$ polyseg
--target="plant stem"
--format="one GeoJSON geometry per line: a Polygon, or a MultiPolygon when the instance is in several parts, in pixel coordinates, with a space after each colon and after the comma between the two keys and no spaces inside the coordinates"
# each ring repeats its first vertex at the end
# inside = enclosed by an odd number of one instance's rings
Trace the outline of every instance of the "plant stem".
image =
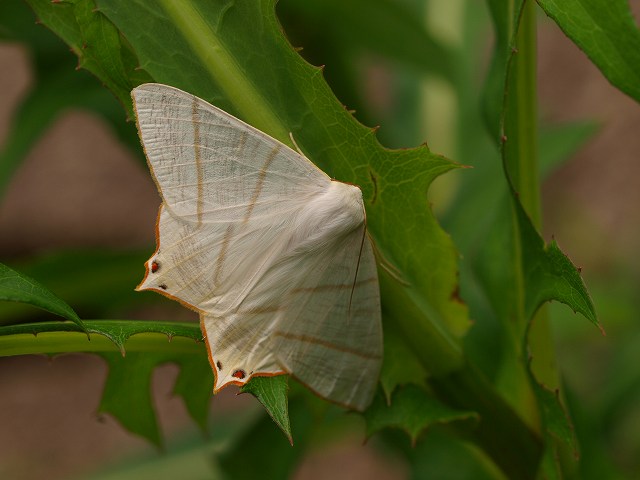
{"type": "Polygon", "coordinates": [[[540,202],[540,188],[537,150],[538,138],[537,91],[536,64],[537,59],[535,2],[527,0],[523,8],[516,40],[517,50],[514,54],[511,67],[508,104],[505,121],[505,133],[507,137],[505,156],[510,177],[514,187],[518,193],[520,201],[530,217],[534,225],[539,229],[541,225],[540,202]]]}
{"type": "Polygon", "coordinates": [[[198,324],[191,325],[182,323],[125,321],[85,320],[89,334],[82,332],[78,326],[70,322],[49,322],[13,325],[0,327],[0,357],[31,354],[53,354],[75,352],[95,353],[100,352],[166,352],[204,355],[204,343],[195,341],[200,338],[198,324]]]}
{"type": "MultiPolygon", "coordinates": [[[[527,0],[524,5],[517,36],[517,45],[518,51],[513,60],[512,73],[510,88],[511,103],[508,109],[505,130],[508,137],[506,157],[512,183],[519,195],[519,200],[536,228],[540,231],[542,227],[539,171],[538,164],[537,59],[536,5],[533,0],[527,0]]],[[[532,359],[532,369],[539,381],[551,388],[557,388],[559,384],[547,307],[543,305],[532,319],[523,317],[517,330],[518,338],[524,338],[529,327],[528,342],[529,354],[532,359]]]]}

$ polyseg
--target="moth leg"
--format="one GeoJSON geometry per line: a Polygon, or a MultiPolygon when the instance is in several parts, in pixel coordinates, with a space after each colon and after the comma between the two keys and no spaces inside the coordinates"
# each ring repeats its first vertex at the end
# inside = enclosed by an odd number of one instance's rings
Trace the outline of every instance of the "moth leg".
{"type": "Polygon", "coordinates": [[[306,158],[308,157],[304,154],[295,140],[292,132],[289,132],[289,135],[292,142],[299,154],[306,158]]]}
{"type": "Polygon", "coordinates": [[[374,240],[368,232],[367,233],[371,241],[373,248],[373,252],[377,262],[391,277],[404,286],[410,286],[411,284],[406,280],[404,278],[402,274],[398,268],[385,258],[381,251],[378,248],[374,240]]]}

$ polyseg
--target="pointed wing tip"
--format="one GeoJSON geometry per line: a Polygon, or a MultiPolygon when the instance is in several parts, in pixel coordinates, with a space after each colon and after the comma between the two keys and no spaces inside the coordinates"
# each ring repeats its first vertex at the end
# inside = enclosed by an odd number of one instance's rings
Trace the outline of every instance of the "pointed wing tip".
{"type": "Polygon", "coordinates": [[[171,90],[171,91],[185,93],[175,87],[168,85],[160,83],[154,82],[147,82],[149,83],[144,83],[137,86],[131,90],[131,94],[134,99],[136,94],[145,93],[150,93],[148,92],[156,93],[162,90],[166,91],[171,90]]]}
{"type": "Polygon", "coordinates": [[[148,271],[148,267],[144,277],[140,283],[136,286],[134,290],[138,292],[142,291],[151,290],[155,287],[152,285],[150,285],[148,271]]]}
{"type": "Polygon", "coordinates": [[[162,89],[173,89],[173,87],[158,83],[145,83],[137,86],[131,90],[130,95],[135,105],[138,101],[140,96],[145,94],[156,93],[162,89]]]}
{"type": "Polygon", "coordinates": [[[135,287],[135,291],[138,292],[147,291],[151,291],[166,295],[167,293],[163,288],[158,285],[151,282],[145,277],[145,278],[140,284],[135,287]]]}
{"type": "Polygon", "coordinates": [[[144,83],[139,85],[135,87],[131,90],[132,93],[136,92],[141,91],[152,89],[158,86],[162,86],[164,87],[165,85],[159,83],[151,82],[147,82],[149,83],[144,83]]]}

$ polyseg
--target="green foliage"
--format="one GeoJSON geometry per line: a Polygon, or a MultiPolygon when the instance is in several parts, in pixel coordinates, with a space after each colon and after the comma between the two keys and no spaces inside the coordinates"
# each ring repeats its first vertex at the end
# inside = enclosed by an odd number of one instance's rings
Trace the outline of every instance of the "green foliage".
{"type": "Polygon", "coordinates": [[[293,446],[293,438],[291,432],[288,407],[288,376],[284,375],[279,375],[274,378],[264,377],[256,377],[239,389],[241,393],[249,393],[255,396],[266,409],[273,420],[283,432],[293,446]]]}
{"type": "MultiPolygon", "coordinates": [[[[139,268],[148,257],[148,252],[94,251],[73,250],[75,251],[60,251],[34,257],[26,261],[13,264],[16,269],[25,274],[40,280],[76,307],[79,312],[93,312],[91,315],[112,316],[114,312],[126,305],[143,304],[152,296],[135,293],[134,288],[140,281],[139,268]],[[59,275],[62,270],[66,275],[59,275]],[[80,283],[78,279],[85,280],[80,283]]],[[[34,317],[34,311],[27,306],[15,303],[0,303],[0,325],[6,319],[14,319],[24,321],[34,317]]]]}
{"type": "Polygon", "coordinates": [[[35,280],[8,267],[0,263],[0,300],[15,302],[19,302],[32,305],[55,314],[72,321],[81,328],[84,328],[82,321],[70,306],[35,280]]]}
{"type": "Polygon", "coordinates": [[[73,52],[78,58],[78,67],[83,68],[92,73],[106,85],[126,109],[129,118],[133,118],[130,99],[130,90],[137,85],[152,80],[143,71],[138,69],[135,54],[121,37],[117,29],[97,11],[93,0],[82,0],[61,2],[53,8],[48,0],[36,0],[29,3],[38,18],[70,46],[73,52]]]}
{"type": "Polygon", "coordinates": [[[640,102],[640,71],[637,67],[640,63],[640,30],[631,12],[628,0],[611,0],[604,2],[589,0],[536,0],[542,9],[553,19],[569,38],[586,53],[593,62],[613,85],[636,100],[640,102]]]}
{"type": "MultiPolygon", "coordinates": [[[[599,326],[594,307],[579,272],[554,241],[547,245],[540,235],[540,177],[582,146],[596,130],[591,122],[538,128],[536,100],[535,14],[532,1],[487,0],[496,39],[482,94],[477,93],[478,72],[485,70],[478,55],[487,15],[476,2],[465,3],[460,46],[442,41],[425,27],[417,2],[282,1],[276,8],[275,0],[182,1],[26,0],[39,20],[63,41],[42,28],[29,28],[34,15],[13,0],[0,5],[2,37],[30,45],[37,81],[15,115],[8,140],[0,154],[0,190],[5,186],[24,155],[62,110],[71,106],[88,108],[107,119],[123,141],[142,157],[132,124],[130,89],[149,80],[169,84],[204,98],[289,145],[290,133],[305,154],[332,177],[361,186],[366,203],[368,227],[383,262],[398,274],[380,268],[385,350],[380,392],[364,415],[366,433],[389,443],[410,464],[414,478],[454,472],[462,478],[563,478],[579,468],[567,459],[582,445],[595,452],[597,446],[586,432],[594,431],[571,393],[567,400],[555,367],[545,303],[557,299],[599,326]],[[369,60],[382,58],[392,73],[388,89],[398,92],[393,112],[395,141],[400,144],[419,129],[419,85],[425,75],[446,83],[458,100],[455,162],[433,152],[426,146],[393,151],[382,146],[373,130],[360,123],[346,108],[357,107],[359,120],[374,123],[378,114],[358,80],[369,60]],[[456,197],[442,210],[439,226],[426,195],[435,179],[454,169],[460,182],[456,197]],[[416,448],[408,448],[393,430],[404,430],[416,448]],[[578,412],[576,438],[566,404],[578,412]],[[285,37],[279,19],[293,44],[305,46],[304,60],[285,37]],[[326,81],[322,70],[306,62],[328,65],[326,81]]],[[[105,358],[110,368],[99,410],[114,416],[127,429],[160,446],[164,444],[151,397],[151,375],[157,366],[171,361],[181,368],[174,390],[202,430],[208,431],[208,410],[213,380],[198,324],[154,321],[98,320],[81,322],[68,305],[27,277],[0,264],[0,297],[40,307],[76,322],[15,323],[33,320],[33,310],[16,304],[0,305],[0,356],[39,353],[88,352],[105,358]]],[[[220,470],[230,478],[287,477],[316,435],[337,435],[331,416],[338,410],[310,400],[283,376],[255,378],[240,390],[256,397],[268,412],[243,430],[230,428],[229,444],[215,453],[220,470]],[[289,447],[272,423],[276,424],[295,447],[289,447]]],[[[153,301],[153,295],[133,294],[146,254],[138,252],[57,252],[19,265],[19,270],[46,283],[85,315],[109,318],[122,307],[153,301]]],[[[638,100],[639,32],[622,0],[609,8],[588,0],[537,1],[615,85],[638,100]]],[[[601,471],[614,471],[603,459],[601,471]]],[[[636,375],[627,384],[638,385],[636,375]]]]}
{"type": "Polygon", "coordinates": [[[370,436],[386,428],[393,427],[403,429],[410,437],[413,445],[417,442],[418,436],[431,426],[435,424],[443,424],[455,421],[472,419],[478,415],[473,412],[456,410],[440,402],[431,396],[423,389],[414,385],[410,385],[397,391],[388,403],[380,394],[375,398],[373,403],[364,415],[367,422],[367,435],[370,436]]]}

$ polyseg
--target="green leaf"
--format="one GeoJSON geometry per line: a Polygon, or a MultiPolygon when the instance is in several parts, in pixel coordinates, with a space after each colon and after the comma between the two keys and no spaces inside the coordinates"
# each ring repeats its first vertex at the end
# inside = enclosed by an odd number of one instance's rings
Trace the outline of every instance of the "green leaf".
{"type": "Polygon", "coordinates": [[[240,389],[240,393],[249,393],[255,396],[265,408],[273,420],[283,432],[292,446],[293,441],[290,424],[288,408],[288,375],[279,375],[274,377],[254,377],[240,389]]]}
{"type": "Polygon", "coordinates": [[[380,377],[380,381],[388,404],[391,404],[391,395],[398,386],[411,383],[425,387],[426,385],[427,372],[420,362],[418,357],[409,347],[400,335],[392,325],[385,325],[384,336],[384,351],[385,353],[380,377]]]}
{"type": "Polygon", "coordinates": [[[158,447],[162,447],[162,442],[155,411],[152,404],[151,389],[151,379],[153,371],[158,364],[163,363],[167,360],[166,355],[160,355],[148,352],[144,353],[130,353],[124,357],[117,353],[102,353],[101,356],[108,362],[109,370],[99,408],[99,413],[108,413],[112,415],[129,431],[142,436],[146,438],[158,447]]]}
{"type": "Polygon", "coordinates": [[[0,300],[25,303],[32,305],[60,316],[73,322],[84,331],[85,327],[82,321],[70,306],[42,285],[35,280],[12,269],[3,264],[0,264],[0,300]]]}
{"type": "MultiPolygon", "coordinates": [[[[145,295],[134,291],[135,286],[139,283],[144,270],[143,265],[148,256],[148,251],[132,251],[73,250],[75,251],[59,251],[32,258],[25,262],[15,263],[13,267],[30,276],[39,279],[71,303],[84,316],[109,316],[125,307],[130,308],[132,303],[143,303],[152,300],[165,300],[156,295],[145,295]]],[[[0,324],[6,324],[18,319],[22,321],[32,315],[32,309],[26,306],[17,304],[0,304],[0,324]]]]}
{"type": "Polygon", "coordinates": [[[180,394],[190,414],[202,429],[206,430],[210,399],[212,395],[213,377],[211,369],[205,372],[202,365],[209,366],[206,355],[185,355],[179,351],[157,352],[130,352],[125,355],[117,353],[99,353],[108,362],[109,370],[99,408],[99,413],[110,413],[129,431],[144,437],[160,448],[163,444],[152,399],[151,379],[155,367],[168,362],[177,363],[181,369],[175,388],[180,394]],[[191,387],[187,391],[184,387],[191,387]]]}
{"type": "Polygon", "coordinates": [[[383,396],[379,394],[375,397],[372,405],[364,414],[367,424],[367,436],[371,436],[376,432],[389,427],[402,429],[408,434],[414,444],[420,435],[433,424],[444,424],[461,420],[471,420],[479,418],[475,412],[456,410],[442,403],[431,396],[422,388],[415,385],[408,385],[397,390],[392,397],[391,406],[387,404],[383,396]]]}
{"type": "Polygon", "coordinates": [[[137,84],[152,80],[141,70],[131,49],[121,37],[118,31],[96,8],[94,0],[69,0],[62,2],[52,2],[48,0],[28,0],[30,5],[40,20],[60,36],[72,49],[79,59],[79,66],[88,70],[111,89],[127,111],[129,118],[133,118],[130,99],[130,92],[137,84]]]}
{"type": "Polygon", "coordinates": [[[523,276],[527,287],[525,291],[525,313],[527,318],[531,319],[536,310],[545,302],[552,300],[558,300],[584,316],[595,325],[600,327],[591,298],[577,269],[558,247],[554,240],[547,246],[532,225],[530,219],[516,198],[514,205],[518,220],[520,240],[523,252],[522,257],[523,276]]]}
{"type": "Polygon", "coordinates": [[[628,0],[609,0],[605,2],[594,0],[536,0],[547,15],[551,17],[569,38],[584,52],[613,85],[640,103],[640,31],[632,14],[628,0]]]}
{"type": "Polygon", "coordinates": [[[561,469],[558,463],[558,459],[561,455],[560,446],[558,442],[569,449],[571,456],[575,461],[578,457],[578,446],[572,424],[567,412],[559,397],[560,393],[558,390],[552,391],[542,385],[533,377],[532,382],[538,402],[541,408],[544,429],[545,443],[545,450],[542,462],[541,468],[544,473],[545,478],[550,480],[555,479],[561,480],[563,478],[561,469]]]}
{"type": "Polygon", "coordinates": [[[212,370],[206,355],[195,355],[189,356],[177,357],[172,360],[180,366],[180,372],[176,380],[174,388],[174,393],[182,398],[190,415],[201,429],[204,432],[208,432],[207,423],[209,415],[209,410],[210,400],[213,393],[213,389],[214,379],[212,370]]]}

